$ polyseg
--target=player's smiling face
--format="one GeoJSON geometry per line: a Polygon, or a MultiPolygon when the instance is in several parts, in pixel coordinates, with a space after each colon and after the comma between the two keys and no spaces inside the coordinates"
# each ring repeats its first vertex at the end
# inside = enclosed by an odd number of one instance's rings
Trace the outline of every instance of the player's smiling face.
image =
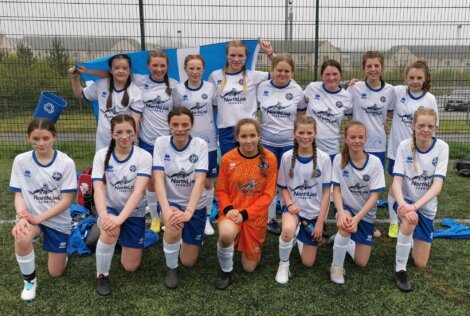
{"type": "Polygon", "coordinates": [[[161,81],[164,80],[164,77],[167,72],[168,68],[168,64],[166,59],[162,57],[151,57],[150,61],[148,64],[148,68],[150,72],[153,79],[157,81],[161,81]]]}
{"type": "Polygon", "coordinates": [[[337,68],[333,66],[327,66],[321,75],[321,78],[324,83],[326,88],[330,91],[333,92],[338,90],[341,79],[341,74],[338,68],[337,68]]]}
{"type": "Polygon", "coordinates": [[[422,114],[417,117],[416,121],[413,125],[413,129],[415,133],[416,141],[417,143],[421,143],[422,144],[431,141],[433,135],[435,131],[436,125],[436,117],[431,115],[428,115],[422,114]]]}
{"type": "Polygon", "coordinates": [[[133,142],[135,139],[136,132],[130,122],[123,122],[115,125],[112,134],[113,139],[116,141],[116,146],[121,148],[124,149],[128,149],[132,146],[133,142]]]}
{"type": "Polygon", "coordinates": [[[202,61],[198,59],[193,59],[189,61],[185,67],[185,70],[188,76],[189,80],[194,82],[202,80],[201,79],[203,74],[204,68],[202,61]]]}
{"type": "Polygon", "coordinates": [[[345,143],[348,147],[351,152],[362,152],[364,148],[365,142],[366,144],[366,132],[364,127],[359,125],[351,125],[347,130],[347,132],[345,136],[345,143]]]}
{"type": "Polygon", "coordinates": [[[31,144],[32,144],[33,148],[37,153],[44,154],[50,153],[53,149],[53,145],[56,139],[56,137],[49,131],[45,129],[35,129],[29,134],[28,139],[31,144]]]}
{"type": "Polygon", "coordinates": [[[410,91],[411,92],[418,93],[422,91],[423,85],[425,81],[425,73],[423,69],[412,68],[411,67],[406,75],[405,80],[410,91]]]}
{"type": "Polygon", "coordinates": [[[185,114],[177,115],[171,117],[169,124],[170,132],[173,137],[173,142],[174,140],[175,145],[183,147],[189,141],[189,137],[191,132],[192,126],[191,120],[189,116],[185,114]]]}
{"type": "Polygon", "coordinates": [[[312,144],[315,138],[316,134],[315,129],[313,124],[297,124],[297,125],[294,132],[294,136],[298,143],[300,148],[304,149],[308,149],[312,148],[312,144]]]}
{"type": "Polygon", "coordinates": [[[371,58],[367,59],[364,67],[364,71],[366,76],[368,80],[379,80],[383,70],[382,65],[379,58],[375,57],[376,58],[371,58]]]}
{"type": "Polygon", "coordinates": [[[127,81],[131,71],[129,63],[126,59],[122,58],[117,59],[113,60],[111,67],[111,73],[115,82],[124,83],[127,81]]]}
{"type": "Polygon", "coordinates": [[[255,156],[258,152],[258,144],[260,140],[260,136],[257,130],[256,126],[250,123],[240,126],[238,133],[236,137],[237,142],[240,144],[239,148],[242,154],[248,157],[255,156]]]}
{"type": "Polygon", "coordinates": [[[246,55],[245,48],[243,47],[229,47],[228,50],[227,58],[228,66],[228,71],[231,72],[236,72],[240,71],[245,64],[246,60],[246,55]]]}
{"type": "Polygon", "coordinates": [[[292,79],[293,73],[293,69],[287,62],[281,61],[274,67],[273,74],[273,81],[275,85],[280,86],[284,86],[292,79]]]}

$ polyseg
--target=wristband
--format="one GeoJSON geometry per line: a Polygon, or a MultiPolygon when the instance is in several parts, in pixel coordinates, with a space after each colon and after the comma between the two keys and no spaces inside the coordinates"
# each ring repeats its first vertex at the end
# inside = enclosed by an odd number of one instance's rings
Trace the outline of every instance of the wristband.
{"type": "Polygon", "coordinates": [[[224,215],[228,215],[226,214],[231,210],[235,208],[231,205],[228,205],[228,206],[224,208],[223,213],[224,215]]]}
{"type": "Polygon", "coordinates": [[[242,216],[242,221],[245,222],[248,218],[248,214],[247,210],[243,210],[238,213],[242,216]]]}
{"type": "Polygon", "coordinates": [[[291,208],[291,206],[295,204],[294,203],[291,203],[287,205],[286,207],[288,210],[290,206],[291,208]]]}

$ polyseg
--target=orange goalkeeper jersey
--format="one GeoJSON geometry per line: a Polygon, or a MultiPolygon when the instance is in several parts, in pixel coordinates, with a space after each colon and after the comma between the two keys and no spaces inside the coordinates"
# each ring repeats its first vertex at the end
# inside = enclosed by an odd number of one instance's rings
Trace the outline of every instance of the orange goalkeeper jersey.
{"type": "Polygon", "coordinates": [[[261,174],[260,167],[261,162],[260,155],[250,158],[242,156],[237,147],[224,155],[221,160],[217,186],[214,195],[218,198],[219,214],[223,214],[223,210],[228,206],[232,206],[240,211],[246,210],[248,214],[248,220],[252,220],[258,217],[267,217],[268,208],[274,197],[275,191],[277,172],[277,164],[275,155],[270,151],[265,149],[266,155],[265,161],[268,166],[266,178],[261,174]]]}

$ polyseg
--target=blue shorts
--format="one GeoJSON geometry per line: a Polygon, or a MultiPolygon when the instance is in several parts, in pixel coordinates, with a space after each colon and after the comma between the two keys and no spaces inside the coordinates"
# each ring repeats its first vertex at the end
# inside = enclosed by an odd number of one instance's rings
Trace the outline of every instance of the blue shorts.
{"type": "Polygon", "coordinates": [[[139,147],[150,153],[153,157],[154,146],[146,143],[142,139],[138,138],[139,147]]]}
{"type": "MultiPolygon", "coordinates": [[[[373,237],[375,226],[375,225],[366,221],[362,219],[361,219],[358,224],[356,232],[351,234],[351,240],[352,240],[358,244],[366,245],[368,246],[372,246],[374,239],[374,235],[373,237]]],[[[349,212],[353,217],[355,214],[349,207],[345,206],[344,205],[344,210],[349,212]]],[[[336,211],[337,213],[336,207],[334,211],[336,215],[336,211]]]]}
{"type": "Polygon", "coordinates": [[[312,219],[308,219],[301,217],[297,215],[297,217],[299,221],[299,230],[297,234],[297,240],[301,241],[304,244],[312,246],[318,246],[318,242],[314,239],[313,238],[310,233],[308,233],[305,227],[301,222],[306,220],[310,225],[310,223],[314,226],[316,225],[317,219],[318,218],[312,219]]]}
{"type": "Polygon", "coordinates": [[[235,127],[228,127],[226,128],[221,128],[218,130],[219,134],[219,145],[220,147],[221,155],[223,155],[234,148],[237,147],[238,143],[236,142],[234,132],[235,134],[235,127]]]}
{"type": "Polygon", "coordinates": [[[368,153],[373,155],[379,158],[381,162],[384,169],[385,169],[386,159],[386,155],[385,151],[383,152],[368,152],[368,153]]]}
{"type": "MultiPolygon", "coordinates": [[[[120,227],[120,233],[118,239],[118,244],[124,247],[142,249],[144,248],[145,230],[145,217],[128,217],[124,223],[120,227]]],[[[107,210],[109,214],[118,215],[118,213],[116,210],[108,208],[107,210]]]]}
{"type": "Polygon", "coordinates": [[[46,226],[40,223],[39,226],[41,233],[44,237],[43,246],[43,250],[47,252],[58,253],[67,253],[67,251],[70,235],[65,233],[60,232],[56,230],[46,226]]]}
{"type": "MultiPolygon", "coordinates": [[[[185,223],[183,228],[182,235],[183,242],[189,244],[200,246],[202,245],[204,237],[204,232],[206,221],[206,208],[202,208],[200,209],[196,209],[190,221],[185,223]]],[[[185,211],[181,210],[183,212],[185,211]]]]}
{"type": "Polygon", "coordinates": [[[206,177],[209,178],[216,178],[218,174],[218,167],[217,158],[218,160],[217,154],[217,150],[213,150],[208,152],[208,158],[209,168],[206,177]]]}
{"type": "Polygon", "coordinates": [[[281,158],[284,153],[292,149],[293,147],[293,145],[281,147],[276,147],[268,145],[263,144],[264,147],[273,153],[276,157],[277,161],[277,165],[278,169],[279,169],[281,161],[281,158]]]}
{"type": "Polygon", "coordinates": [[[389,175],[393,176],[393,172],[395,161],[396,160],[392,159],[388,158],[388,166],[387,171],[389,175]]]}
{"type": "MultiPolygon", "coordinates": [[[[414,239],[418,239],[428,243],[432,243],[434,230],[434,220],[432,220],[426,217],[418,210],[417,212],[419,219],[418,224],[417,224],[413,233],[413,237],[414,239]]],[[[398,204],[396,201],[393,206],[393,210],[394,209],[396,213],[398,208],[398,204]]],[[[413,204],[413,202],[407,199],[404,200],[408,203],[413,204]]]]}

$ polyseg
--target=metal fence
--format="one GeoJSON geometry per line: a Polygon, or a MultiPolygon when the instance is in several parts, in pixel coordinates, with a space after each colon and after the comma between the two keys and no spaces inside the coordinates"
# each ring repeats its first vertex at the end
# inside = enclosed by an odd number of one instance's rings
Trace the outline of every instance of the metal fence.
{"type": "MultiPolygon", "coordinates": [[[[359,0],[344,1],[336,0],[275,0],[253,1],[201,0],[120,1],[102,0],[91,1],[62,0],[20,1],[0,1],[0,106],[3,114],[0,120],[0,157],[11,157],[30,148],[26,142],[25,130],[34,110],[41,91],[46,90],[54,92],[67,100],[69,105],[58,121],[59,139],[58,148],[68,153],[74,158],[92,157],[94,150],[94,134],[96,125],[89,103],[74,99],[66,69],[77,62],[94,59],[115,53],[160,48],[189,47],[235,39],[251,39],[260,36],[271,41],[276,51],[291,53],[296,61],[296,80],[304,87],[310,82],[317,79],[317,70],[323,59],[334,58],[341,62],[344,71],[343,79],[362,78],[361,57],[365,50],[379,50],[384,52],[386,67],[384,79],[392,84],[403,83],[403,71],[410,62],[420,58],[427,59],[433,77],[432,92],[438,100],[440,120],[438,135],[451,144],[451,157],[470,155],[470,97],[467,92],[470,88],[470,10],[469,1],[461,0],[394,1],[382,0],[371,1],[359,0]],[[458,98],[463,104],[455,103],[458,98]]],[[[259,55],[258,68],[267,70],[268,64],[265,56],[259,55]]]]}

